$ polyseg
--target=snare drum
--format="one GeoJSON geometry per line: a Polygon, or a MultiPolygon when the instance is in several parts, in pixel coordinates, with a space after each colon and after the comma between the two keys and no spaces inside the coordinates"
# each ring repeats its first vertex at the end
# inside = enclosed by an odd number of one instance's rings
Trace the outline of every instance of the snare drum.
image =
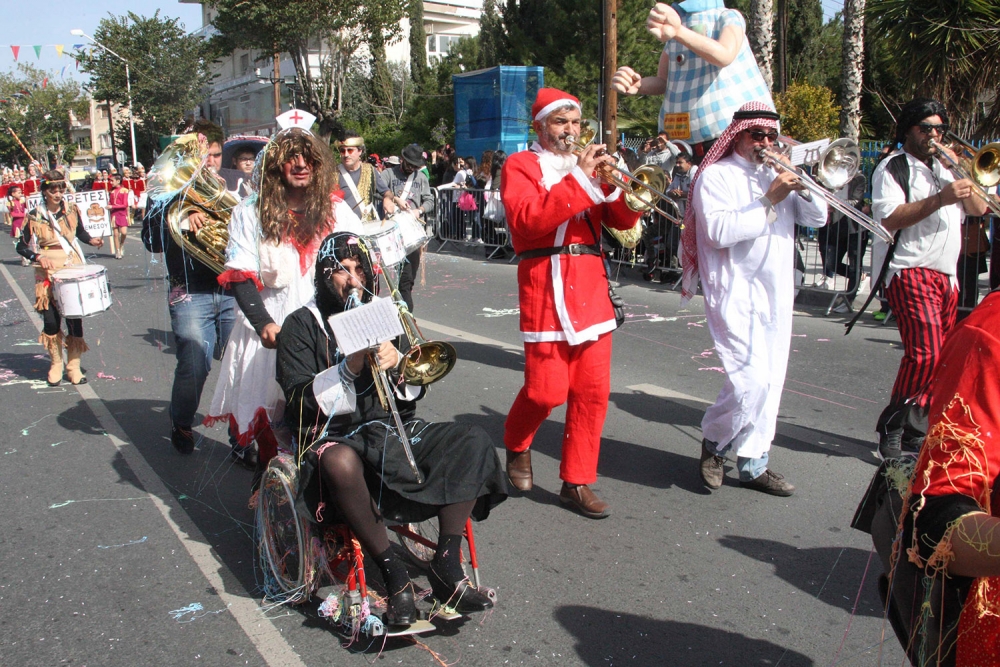
{"type": "Polygon", "coordinates": [[[404,245],[403,238],[397,225],[389,220],[383,221],[377,221],[364,224],[364,235],[379,254],[384,265],[391,266],[402,263],[405,259],[407,251],[404,245]]]}
{"type": "Polygon", "coordinates": [[[406,210],[400,210],[388,218],[387,222],[397,225],[407,255],[421,248],[429,242],[430,238],[426,232],[426,228],[423,222],[412,213],[406,210]]]}
{"type": "Polygon", "coordinates": [[[112,305],[105,266],[91,264],[63,268],[51,275],[53,293],[61,315],[65,318],[76,318],[87,317],[108,310],[112,305]]]}

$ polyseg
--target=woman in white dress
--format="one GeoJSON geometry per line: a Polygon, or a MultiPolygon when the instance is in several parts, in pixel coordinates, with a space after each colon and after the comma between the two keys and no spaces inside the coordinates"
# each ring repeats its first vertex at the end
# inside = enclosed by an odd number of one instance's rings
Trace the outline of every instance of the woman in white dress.
{"type": "Polygon", "coordinates": [[[277,335],[286,316],[313,299],[315,257],[321,240],[334,231],[362,232],[361,222],[342,199],[332,193],[338,189],[333,157],[327,145],[304,129],[296,127],[280,131],[262,151],[254,175],[256,193],[243,200],[233,211],[224,273],[219,276],[219,284],[231,289],[240,307],[222,362],[222,368],[205,425],[210,426],[225,420],[238,435],[239,447],[249,447],[256,439],[259,452],[259,471],[277,451],[275,431],[281,424],[284,408],[284,397],[275,377],[277,335]]]}

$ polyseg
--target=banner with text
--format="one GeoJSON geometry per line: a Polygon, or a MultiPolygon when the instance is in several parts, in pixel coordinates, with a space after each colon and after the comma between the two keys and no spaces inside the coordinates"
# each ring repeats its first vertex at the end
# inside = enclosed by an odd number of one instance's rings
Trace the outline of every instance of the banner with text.
{"type": "MultiPolygon", "coordinates": [[[[85,230],[94,238],[111,236],[112,226],[111,227],[107,190],[93,190],[73,193],[68,192],[64,194],[64,200],[68,206],[75,205],[85,230]]],[[[41,195],[37,193],[27,197],[27,210],[43,205],[41,195]]]]}

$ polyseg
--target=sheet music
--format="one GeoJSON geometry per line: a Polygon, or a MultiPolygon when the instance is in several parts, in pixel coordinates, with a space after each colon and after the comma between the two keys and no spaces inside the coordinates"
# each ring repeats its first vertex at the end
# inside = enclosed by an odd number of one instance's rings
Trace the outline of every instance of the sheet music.
{"type": "Polygon", "coordinates": [[[831,143],[829,137],[824,139],[792,146],[790,153],[790,160],[793,166],[800,166],[804,164],[813,164],[818,161],[820,153],[831,143]]]}
{"type": "Polygon", "coordinates": [[[397,308],[392,299],[375,297],[370,303],[330,316],[328,320],[337,342],[338,347],[344,355],[350,355],[356,352],[369,349],[384,341],[393,339],[405,333],[402,326],[397,308]]]}

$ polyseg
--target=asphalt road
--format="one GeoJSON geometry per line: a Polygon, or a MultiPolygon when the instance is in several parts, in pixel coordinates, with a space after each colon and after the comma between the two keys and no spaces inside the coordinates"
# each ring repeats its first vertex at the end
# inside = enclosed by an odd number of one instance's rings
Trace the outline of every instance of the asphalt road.
{"type": "MultiPolygon", "coordinates": [[[[154,264],[133,237],[121,262],[101,250],[95,260],[109,268],[115,306],[83,323],[91,350],[83,357],[90,385],[49,389],[44,382],[47,363],[30,306],[34,279],[6,243],[0,250],[0,440],[2,527],[0,586],[0,665],[317,665],[324,664],[483,665],[761,665],[778,666],[903,664],[902,652],[882,616],[874,583],[878,568],[866,535],[848,528],[855,508],[875,469],[873,425],[887,397],[901,354],[897,331],[866,320],[845,339],[840,315],[826,319],[818,308],[796,313],[789,370],[771,465],[799,487],[795,496],[784,500],[740,488],[732,468],[722,489],[709,493],[697,477],[701,415],[723,381],[698,299],[679,311],[679,296],[663,287],[623,276],[620,292],[628,304],[628,322],[614,336],[612,392],[596,489],[613,505],[613,517],[598,522],[579,517],[558,505],[558,461],[563,411],[555,411],[535,438],[535,491],[510,498],[476,529],[482,577],[500,598],[492,614],[444,623],[432,634],[345,648],[311,603],[298,608],[262,606],[248,496],[251,474],[230,462],[224,428],[205,429],[193,456],[179,456],[170,445],[167,409],[174,365],[163,264],[154,264]]],[[[421,404],[425,418],[481,424],[501,446],[503,420],[521,383],[523,364],[517,328],[515,266],[451,248],[426,254],[416,294],[416,313],[427,336],[451,341],[459,351],[460,364],[421,404]]],[[[218,364],[204,390],[202,408],[208,407],[218,364]]]]}

